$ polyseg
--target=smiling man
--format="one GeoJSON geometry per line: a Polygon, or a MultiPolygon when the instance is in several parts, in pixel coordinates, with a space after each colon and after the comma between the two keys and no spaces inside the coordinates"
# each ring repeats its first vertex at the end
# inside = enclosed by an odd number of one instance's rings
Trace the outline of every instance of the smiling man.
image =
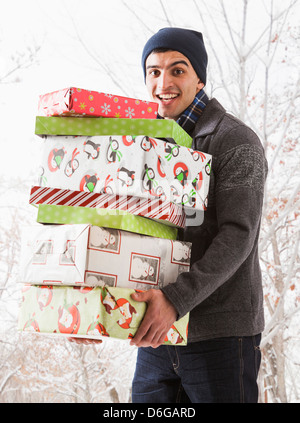
{"type": "Polygon", "coordinates": [[[158,50],[156,53],[154,52],[147,58],[146,71],[147,86],[153,100],[159,104],[159,114],[165,118],[177,120],[185,109],[192,103],[197,93],[204,87],[204,83],[200,80],[189,60],[182,54],[176,51],[167,51],[163,52],[158,50]]]}
{"type": "Polygon", "coordinates": [[[179,239],[192,243],[191,266],[189,272],[180,273],[176,281],[160,290],[151,289],[143,293],[134,294],[133,299],[147,302],[147,312],[131,343],[139,347],[132,389],[132,402],[154,403],[159,402],[187,402],[204,403],[257,402],[258,397],[257,376],[260,364],[260,354],[259,345],[264,323],[262,283],[258,255],[258,241],[267,165],[261,143],[255,133],[241,121],[226,112],[216,98],[209,99],[204,91],[206,83],[207,56],[202,34],[196,31],[180,28],[164,28],[152,36],[145,45],[142,56],[142,64],[147,88],[152,99],[159,104],[159,118],[176,120],[193,138],[193,149],[213,155],[208,204],[202,225],[187,227],[180,232],[179,239]],[[161,345],[175,320],[183,316],[190,311],[188,346],[171,346],[161,345]]]}

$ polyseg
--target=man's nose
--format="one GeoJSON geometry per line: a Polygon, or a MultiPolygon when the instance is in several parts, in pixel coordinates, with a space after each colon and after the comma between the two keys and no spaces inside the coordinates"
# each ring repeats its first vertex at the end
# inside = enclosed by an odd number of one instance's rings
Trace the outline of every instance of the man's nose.
{"type": "Polygon", "coordinates": [[[171,87],[172,85],[172,78],[170,74],[166,72],[161,72],[160,76],[159,77],[158,84],[158,88],[162,90],[166,90],[166,89],[171,87]]]}

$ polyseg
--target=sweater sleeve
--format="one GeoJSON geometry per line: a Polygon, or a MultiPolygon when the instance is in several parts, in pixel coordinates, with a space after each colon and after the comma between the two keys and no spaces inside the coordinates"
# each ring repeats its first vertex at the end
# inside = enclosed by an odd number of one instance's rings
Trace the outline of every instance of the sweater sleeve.
{"type": "MultiPolygon", "coordinates": [[[[246,259],[255,246],[257,242],[260,225],[264,191],[264,184],[267,171],[267,165],[262,146],[258,143],[231,143],[232,147],[218,156],[214,163],[215,185],[213,196],[218,230],[211,243],[201,258],[193,263],[189,272],[185,272],[179,275],[176,282],[165,287],[162,290],[175,307],[178,313],[178,318],[183,316],[211,295],[234,274],[246,259]]],[[[197,239],[197,243],[202,241],[197,239]]]]}

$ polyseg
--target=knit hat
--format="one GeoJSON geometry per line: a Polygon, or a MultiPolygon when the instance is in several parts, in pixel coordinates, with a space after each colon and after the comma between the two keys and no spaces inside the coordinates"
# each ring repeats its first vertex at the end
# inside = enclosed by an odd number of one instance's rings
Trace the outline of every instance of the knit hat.
{"type": "Polygon", "coordinates": [[[154,49],[161,48],[166,48],[180,52],[189,59],[196,73],[203,83],[206,84],[206,71],[208,59],[203,39],[202,33],[192,30],[180,28],[169,27],[161,29],[148,40],[143,50],[142,57],[142,63],[145,79],[146,77],[146,71],[145,66],[147,58],[154,49]]]}

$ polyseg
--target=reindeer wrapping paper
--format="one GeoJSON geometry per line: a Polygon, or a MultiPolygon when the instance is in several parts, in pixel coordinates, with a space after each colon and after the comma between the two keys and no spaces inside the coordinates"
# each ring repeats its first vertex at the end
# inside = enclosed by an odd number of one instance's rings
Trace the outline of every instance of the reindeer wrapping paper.
{"type": "Polygon", "coordinates": [[[122,118],[150,118],[155,119],[157,115],[158,105],[157,103],[115,95],[72,87],[67,88],[44,94],[39,96],[38,114],[42,116],[96,116],[122,118]]]}
{"type": "Polygon", "coordinates": [[[159,199],[177,204],[186,208],[197,210],[206,210],[212,156],[195,150],[146,136],[116,136],[112,135],[91,137],[77,136],[45,136],[41,146],[42,153],[40,170],[37,180],[37,185],[58,188],[98,193],[104,193],[133,196],[141,198],[159,199]]]}
{"type": "MultiPolygon", "coordinates": [[[[21,331],[56,335],[61,334],[68,336],[98,339],[102,337],[107,339],[111,337],[126,340],[131,339],[136,332],[146,310],[146,303],[134,301],[130,296],[135,290],[116,287],[95,287],[43,286],[24,284],[22,288],[22,298],[19,311],[18,328],[21,331]]],[[[187,345],[189,313],[175,323],[169,331],[165,340],[164,345],[187,345]]]]}
{"type": "Polygon", "coordinates": [[[102,228],[97,226],[77,224],[73,225],[49,225],[28,226],[23,228],[19,280],[26,283],[42,285],[59,285],[108,286],[138,289],[161,288],[175,281],[179,274],[189,270],[191,247],[190,243],[144,236],[114,229],[102,228]]]}

